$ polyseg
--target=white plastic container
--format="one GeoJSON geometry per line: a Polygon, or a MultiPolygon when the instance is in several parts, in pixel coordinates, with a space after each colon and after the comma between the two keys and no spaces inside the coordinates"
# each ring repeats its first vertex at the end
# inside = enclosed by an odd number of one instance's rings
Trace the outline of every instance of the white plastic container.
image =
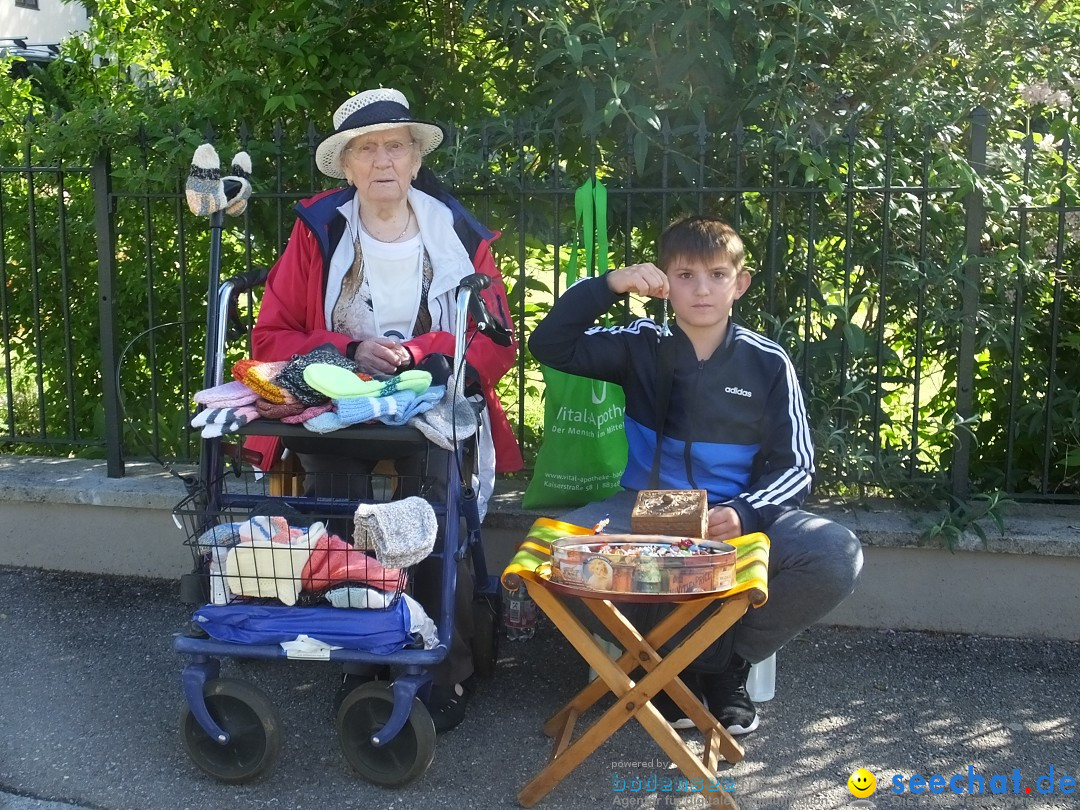
{"type": "Polygon", "coordinates": [[[775,696],[775,678],[776,656],[775,653],[768,658],[751,666],[747,679],[746,688],[749,696],[753,702],[758,703],[767,702],[775,696]]]}

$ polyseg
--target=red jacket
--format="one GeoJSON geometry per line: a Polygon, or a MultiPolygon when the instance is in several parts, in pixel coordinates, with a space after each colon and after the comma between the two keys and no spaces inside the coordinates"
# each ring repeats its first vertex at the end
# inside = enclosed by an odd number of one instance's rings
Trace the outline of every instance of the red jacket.
{"type": "MultiPolygon", "coordinates": [[[[330,259],[345,230],[345,222],[337,208],[350,199],[355,191],[351,187],[327,191],[300,202],[296,208],[298,217],[287,245],[268,277],[253,335],[253,359],[280,362],[329,342],[344,353],[353,337],[328,330],[324,313],[324,302],[330,259]]],[[[466,359],[479,378],[489,412],[498,473],[521,469],[523,462],[514,433],[493,387],[515,363],[517,344],[502,348],[481,334],[468,345],[466,359]]],[[[493,315],[508,327],[512,327],[505,287],[489,247],[498,235],[483,226],[434,181],[434,176],[424,168],[415,185],[451,210],[454,230],[472,260],[474,270],[492,278],[492,284],[481,294],[493,315]]],[[[432,353],[454,354],[454,336],[448,331],[433,331],[404,342],[415,363],[432,353]]],[[[250,436],[245,447],[262,455],[261,469],[268,469],[281,454],[280,439],[273,437],[250,436]]],[[[471,320],[466,333],[471,340],[477,329],[471,320]]]]}

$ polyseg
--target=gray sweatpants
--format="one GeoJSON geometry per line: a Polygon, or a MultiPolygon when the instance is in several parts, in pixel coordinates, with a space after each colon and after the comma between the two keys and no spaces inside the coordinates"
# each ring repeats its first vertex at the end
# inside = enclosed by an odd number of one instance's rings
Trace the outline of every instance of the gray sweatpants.
{"type": "MultiPolygon", "coordinates": [[[[794,510],[784,514],[763,531],[770,538],[769,599],[763,607],[750,609],[734,628],[696,660],[690,669],[714,673],[725,669],[732,651],[752,664],[764,660],[801,631],[823,617],[852,593],[862,566],[862,549],[857,537],[848,529],[827,519],[802,510],[794,510]]],[[[561,516],[561,520],[590,528],[606,517],[610,520],[604,531],[611,533],[629,533],[636,491],[622,490],[609,498],[586,505],[561,516]]],[[[638,629],[647,631],[669,610],[670,606],[620,603],[619,608],[638,629]]],[[[589,610],[574,611],[592,631],[608,635],[589,610]]],[[[672,640],[677,642],[698,623],[694,622],[672,640]]]]}

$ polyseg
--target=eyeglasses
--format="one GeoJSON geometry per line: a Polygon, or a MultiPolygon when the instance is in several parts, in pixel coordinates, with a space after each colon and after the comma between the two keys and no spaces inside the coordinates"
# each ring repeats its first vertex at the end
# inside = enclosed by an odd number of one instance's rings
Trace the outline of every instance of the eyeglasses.
{"type": "Polygon", "coordinates": [[[415,141],[399,141],[395,140],[382,143],[372,142],[366,142],[346,147],[346,151],[359,160],[367,162],[374,161],[381,147],[391,160],[398,160],[410,152],[415,144],[415,141]]]}

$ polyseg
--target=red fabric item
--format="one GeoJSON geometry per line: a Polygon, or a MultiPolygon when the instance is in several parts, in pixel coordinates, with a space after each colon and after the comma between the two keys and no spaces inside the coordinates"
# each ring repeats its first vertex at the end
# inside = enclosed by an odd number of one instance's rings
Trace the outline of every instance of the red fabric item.
{"type": "MultiPolygon", "coordinates": [[[[327,330],[324,312],[325,265],[315,233],[299,218],[294,225],[288,244],[269,274],[261,302],[259,316],[252,337],[252,355],[262,361],[286,360],[326,343],[332,344],[345,354],[352,337],[327,330]]],[[[495,390],[496,383],[514,366],[518,344],[503,347],[482,336],[470,344],[465,357],[477,374],[490,415],[496,459],[496,472],[512,472],[522,468],[523,461],[514,433],[495,390]]],[[[474,270],[490,277],[493,283],[480,294],[496,317],[508,320],[509,308],[504,283],[491,253],[489,240],[480,243],[472,258],[474,270]]],[[[433,352],[453,356],[454,336],[449,332],[435,331],[403,343],[416,363],[433,352]]],[[[246,442],[247,449],[260,453],[263,460],[262,469],[269,469],[281,454],[280,438],[253,435],[246,442]]],[[[341,189],[332,189],[300,202],[301,207],[309,207],[328,195],[341,193],[341,189]]],[[[476,330],[471,320],[467,331],[470,340],[476,330]]]]}
{"type": "Polygon", "coordinates": [[[361,583],[382,591],[394,591],[400,586],[401,570],[384,568],[378,560],[355,548],[335,535],[329,535],[320,539],[315,546],[301,574],[301,583],[303,591],[320,592],[345,582],[361,583]]]}

